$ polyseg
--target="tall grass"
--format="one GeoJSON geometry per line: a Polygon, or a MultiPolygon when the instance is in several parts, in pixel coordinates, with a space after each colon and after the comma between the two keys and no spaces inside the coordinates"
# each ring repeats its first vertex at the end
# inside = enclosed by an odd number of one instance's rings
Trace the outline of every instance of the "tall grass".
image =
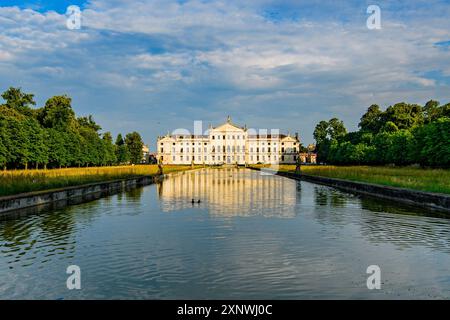
{"type": "MultiPolygon", "coordinates": [[[[407,167],[391,167],[369,166],[318,166],[310,165],[301,167],[302,172],[305,174],[329,177],[355,181],[365,182],[383,185],[398,187],[424,191],[450,194],[450,169],[427,169],[407,167]]],[[[295,172],[295,165],[281,165],[279,171],[295,172]]]]}
{"type": "MultiPolygon", "coordinates": [[[[153,175],[157,174],[158,170],[157,165],[138,165],[134,166],[95,167],[81,168],[54,169],[48,170],[20,170],[0,171],[0,196],[17,194],[27,192],[45,190],[105,181],[153,175]]],[[[165,173],[190,169],[190,166],[175,166],[165,165],[163,169],[165,173]]]]}

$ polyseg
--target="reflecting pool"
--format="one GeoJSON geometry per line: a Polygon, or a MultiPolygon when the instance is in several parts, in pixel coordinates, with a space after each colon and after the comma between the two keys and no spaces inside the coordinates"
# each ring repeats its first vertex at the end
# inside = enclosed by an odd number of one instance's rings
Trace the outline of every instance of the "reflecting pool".
{"type": "Polygon", "coordinates": [[[6,216],[0,222],[0,299],[84,299],[229,299],[271,299],[354,298],[363,299],[450,298],[450,220],[436,213],[373,198],[354,195],[328,187],[244,169],[202,169],[170,177],[163,182],[80,204],[6,216]],[[81,268],[81,290],[68,290],[66,269],[71,264],[81,268]],[[366,272],[369,265],[378,265],[381,270],[381,290],[368,290],[366,283],[369,276],[366,272]]]}

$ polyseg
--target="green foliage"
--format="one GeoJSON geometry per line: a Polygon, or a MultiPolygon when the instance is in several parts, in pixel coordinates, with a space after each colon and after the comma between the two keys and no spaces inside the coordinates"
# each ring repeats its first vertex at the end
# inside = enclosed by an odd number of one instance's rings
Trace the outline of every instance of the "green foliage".
{"type": "Polygon", "coordinates": [[[376,133],[380,130],[381,126],[381,118],[382,112],[377,104],[372,104],[368,109],[366,113],[361,117],[359,125],[360,129],[365,132],[376,133]]]}
{"type": "Polygon", "coordinates": [[[47,128],[54,128],[60,130],[65,130],[73,126],[75,122],[75,114],[71,106],[71,98],[65,96],[55,96],[47,100],[47,101],[39,116],[39,118],[43,126],[47,128]]]}
{"type": "Polygon", "coordinates": [[[130,156],[130,159],[131,163],[136,164],[140,163],[142,161],[143,155],[142,146],[143,148],[143,142],[139,133],[135,132],[134,132],[127,134],[125,139],[125,143],[130,156]]]}
{"type": "Polygon", "coordinates": [[[129,162],[130,160],[130,155],[124,140],[123,139],[121,134],[119,133],[116,139],[115,148],[116,158],[118,163],[121,164],[125,164],[129,162]]]}
{"type": "Polygon", "coordinates": [[[32,113],[30,106],[36,104],[34,100],[34,94],[29,94],[23,93],[20,88],[15,88],[11,87],[4,92],[1,96],[6,102],[7,107],[17,111],[17,112],[22,113],[27,115],[31,115],[32,113]]]}
{"type": "Polygon", "coordinates": [[[127,136],[127,144],[123,140],[121,135],[117,146],[113,144],[111,133],[100,134],[101,127],[95,122],[92,116],[76,118],[71,105],[71,98],[65,95],[52,97],[46,101],[44,108],[34,109],[29,107],[34,104],[33,95],[22,93],[21,88],[9,88],[2,96],[6,103],[0,106],[0,168],[26,168],[30,166],[34,168],[113,165],[120,163],[129,163],[131,151],[137,164],[140,160],[136,161],[140,155],[137,149],[142,141],[139,134],[135,132],[127,136]]]}
{"type": "Polygon", "coordinates": [[[423,166],[446,167],[450,166],[450,103],[439,107],[439,102],[431,100],[423,107],[413,104],[399,103],[387,108],[384,112],[379,109],[378,105],[372,105],[362,117],[359,124],[360,130],[355,132],[346,133],[345,128],[339,120],[333,119],[328,122],[322,121],[317,125],[313,135],[316,140],[319,161],[334,164],[362,164],[379,165],[390,164],[400,165],[419,164],[423,166]]]}

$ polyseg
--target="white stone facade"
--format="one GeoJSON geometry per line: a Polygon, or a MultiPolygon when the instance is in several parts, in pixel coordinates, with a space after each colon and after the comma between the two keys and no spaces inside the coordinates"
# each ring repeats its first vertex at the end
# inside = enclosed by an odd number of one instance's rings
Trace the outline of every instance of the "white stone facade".
{"type": "Polygon", "coordinates": [[[299,152],[300,143],[298,138],[289,135],[275,134],[264,134],[253,132],[245,127],[239,127],[232,123],[229,116],[227,122],[217,127],[210,127],[206,135],[179,134],[169,135],[158,137],[157,146],[157,157],[164,164],[205,164],[210,165],[233,164],[245,165],[246,164],[292,164],[296,163],[299,152]]]}

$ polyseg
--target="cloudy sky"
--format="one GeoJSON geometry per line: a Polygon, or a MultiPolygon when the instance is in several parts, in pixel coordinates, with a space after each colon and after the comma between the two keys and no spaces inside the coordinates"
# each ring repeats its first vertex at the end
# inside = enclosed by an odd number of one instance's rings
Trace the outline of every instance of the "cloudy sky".
{"type": "Polygon", "coordinates": [[[113,133],[139,131],[153,150],[157,135],[179,128],[193,129],[193,120],[203,120],[205,125],[222,123],[229,114],[235,123],[254,128],[278,128],[284,131],[299,132],[304,143],[313,143],[312,132],[317,121],[334,117],[342,119],[350,130],[355,129],[361,115],[370,104],[376,103],[384,107],[400,101],[423,104],[431,98],[450,103],[450,4],[449,0],[343,1],[326,0],[314,1],[276,1],[136,0],[54,0],[28,1],[0,0],[0,90],[19,85],[24,91],[35,93],[39,107],[52,95],[67,94],[73,98],[73,107],[78,115],[92,114],[104,129],[113,133]],[[366,25],[367,6],[376,3],[381,9],[381,30],[369,30],[366,25]],[[81,9],[81,30],[71,30],[66,27],[66,7],[77,4],[81,9]]]}

